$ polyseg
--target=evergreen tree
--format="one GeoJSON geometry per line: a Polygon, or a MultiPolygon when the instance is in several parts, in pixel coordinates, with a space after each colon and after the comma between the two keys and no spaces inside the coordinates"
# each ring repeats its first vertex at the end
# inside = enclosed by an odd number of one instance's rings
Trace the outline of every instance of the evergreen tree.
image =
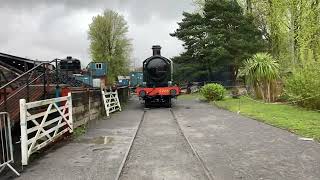
{"type": "Polygon", "coordinates": [[[256,27],[250,14],[244,15],[243,10],[237,2],[233,0],[206,0],[203,11],[203,15],[196,13],[192,14],[188,13],[184,13],[184,19],[179,23],[179,28],[172,35],[183,41],[186,52],[183,54],[188,63],[201,64],[207,71],[207,80],[212,80],[214,72],[229,68],[232,73],[230,79],[235,80],[238,73],[238,70],[242,62],[257,52],[264,50],[264,42],[261,31],[256,27]]]}
{"type": "Polygon", "coordinates": [[[204,13],[207,31],[208,33],[208,43],[206,47],[208,53],[206,56],[207,59],[213,61],[217,65],[226,65],[232,68],[233,76],[232,78],[234,81],[238,73],[238,70],[243,61],[249,58],[254,54],[259,51],[263,51],[264,46],[264,42],[262,38],[262,34],[260,30],[254,25],[252,16],[249,14],[245,16],[241,7],[236,1],[232,0],[210,0],[206,2],[204,9],[204,13]]]}

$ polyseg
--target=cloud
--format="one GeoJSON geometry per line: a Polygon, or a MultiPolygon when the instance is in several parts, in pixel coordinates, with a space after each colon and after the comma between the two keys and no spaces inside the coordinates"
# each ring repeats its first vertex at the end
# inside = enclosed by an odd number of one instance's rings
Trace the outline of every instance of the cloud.
{"type": "MultiPolygon", "coordinates": [[[[64,6],[68,12],[78,11],[82,9],[93,10],[114,9],[118,9],[124,11],[128,11],[133,18],[138,21],[143,21],[151,18],[150,14],[155,14],[167,19],[176,17],[181,14],[182,11],[186,10],[190,10],[192,7],[192,1],[190,0],[133,0],[0,0],[1,6],[5,8],[14,9],[12,8],[22,11],[29,11],[34,9],[38,7],[49,7],[64,6]]],[[[56,15],[59,15],[58,11],[56,15]]]]}
{"type": "Polygon", "coordinates": [[[154,44],[159,44],[163,46],[163,55],[170,57],[179,54],[182,50],[181,42],[176,39],[169,36],[177,27],[177,22],[181,20],[183,11],[191,11],[193,7],[190,0],[91,0],[30,0],[26,1],[22,0],[0,0],[0,21],[2,24],[0,30],[0,51],[2,52],[35,59],[48,60],[56,58],[61,58],[70,55],[83,60],[83,67],[91,60],[88,52],[89,42],[87,36],[88,24],[90,24],[93,16],[97,15],[102,13],[104,9],[111,9],[123,14],[129,25],[129,31],[128,35],[132,40],[134,50],[132,56],[137,58],[140,62],[151,54],[150,48],[154,44]]]}

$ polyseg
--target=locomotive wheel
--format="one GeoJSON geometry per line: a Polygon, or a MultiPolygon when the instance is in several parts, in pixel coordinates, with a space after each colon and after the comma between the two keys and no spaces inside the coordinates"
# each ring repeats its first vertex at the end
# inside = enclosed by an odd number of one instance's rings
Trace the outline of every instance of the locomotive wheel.
{"type": "Polygon", "coordinates": [[[150,108],[150,101],[146,99],[145,102],[145,108],[150,108]]]}
{"type": "Polygon", "coordinates": [[[166,102],[165,105],[165,107],[170,108],[172,107],[171,97],[168,97],[165,102],[166,102]]]}

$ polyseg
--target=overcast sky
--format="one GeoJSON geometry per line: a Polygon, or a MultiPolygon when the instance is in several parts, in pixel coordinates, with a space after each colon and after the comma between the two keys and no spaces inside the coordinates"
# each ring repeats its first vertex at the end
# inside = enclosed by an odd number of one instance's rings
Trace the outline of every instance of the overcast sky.
{"type": "Polygon", "coordinates": [[[103,12],[104,9],[111,9],[116,11],[123,15],[127,21],[129,26],[129,31],[128,35],[132,40],[134,52],[132,56],[136,58],[139,63],[151,55],[151,46],[155,44],[159,44],[163,47],[162,54],[167,57],[171,57],[177,55],[183,51],[182,42],[168,35],[178,27],[176,23],[182,20],[182,11],[192,11],[194,7],[191,0],[0,0],[0,52],[6,53],[18,56],[41,60],[50,60],[56,58],[63,58],[69,55],[81,59],[84,67],[90,61],[90,57],[88,52],[89,44],[87,33],[88,27],[92,20],[92,17],[103,12]]]}

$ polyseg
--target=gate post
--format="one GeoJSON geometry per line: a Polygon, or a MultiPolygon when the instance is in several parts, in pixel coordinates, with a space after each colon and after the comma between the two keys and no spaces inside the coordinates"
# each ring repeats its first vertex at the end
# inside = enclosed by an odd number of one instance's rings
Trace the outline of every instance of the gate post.
{"type": "Polygon", "coordinates": [[[27,139],[28,141],[27,132],[27,123],[26,119],[27,115],[26,108],[26,100],[24,99],[20,99],[20,117],[21,135],[21,155],[22,161],[21,159],[22,165],[27,165],[28,163],[28,144],[27,139]]]}
{"type": "Polygon", "coordinates": [[[72,96],[70,91],[68,94],[68,101],[67,99],[68,103],[68,109],[69,117],[71,128],[72,129],[68,132],[72,133],[73,131],[73,119],[72,112],[73,114],[72,107],[72,96]]]}
{"type": "Polygon", "coordinates": [[[120,103],[118,94],[118,90],[115,91],[116,95],[116,97],[115,97],[117,102],[118,108],[119,106],[119,111],[122,111],[120,103]]]}
{"type": "Polygon", "coordinates": [[[107,98],[105,97],[106,95],[105,89],[101,89],[102,96],[103,98],[103,102],[104,104],[107,117],[109,117],[109,108],[107,102],[107,98]]]}

